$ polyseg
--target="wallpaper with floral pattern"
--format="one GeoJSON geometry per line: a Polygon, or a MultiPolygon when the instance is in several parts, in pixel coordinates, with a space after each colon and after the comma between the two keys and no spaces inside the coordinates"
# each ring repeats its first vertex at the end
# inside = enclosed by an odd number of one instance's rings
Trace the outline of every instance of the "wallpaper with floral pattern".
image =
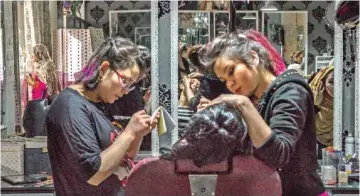
{"type": "MultiPolygon", "coordinates": [[[[309,61],[308,70],[314,70],[314,65],[315,57],[323,54],[326,48],[328,44],[333,48],[334,43],[333,38],[334,31],[325,24],[325,20],[322,18],[325,16],[326,8],[333,1],[276,1],[274,4],[281,10],[308,10],[308,43],[309,61]]],[[[86,3],[86,20],[90,23],[95,27],[102,27],[108,25],[108,16],[109,10],[129,10],[150,9],[150,1],[90,1],[86,3]]],[[[259,9],[263,5],[264,1],[253,1],[252,8],[259,9]]],[[[191,9],[193,6],[195,10],[199,6],[195,3],[191,4],[188,4],[187,9],[191,9]]]]}

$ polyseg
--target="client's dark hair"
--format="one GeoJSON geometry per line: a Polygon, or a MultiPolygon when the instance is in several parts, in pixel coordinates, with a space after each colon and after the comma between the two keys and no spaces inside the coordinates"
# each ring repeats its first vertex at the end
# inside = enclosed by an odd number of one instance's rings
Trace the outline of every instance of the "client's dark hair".
{"type": "Polygon", "coordinates": [[[199,58],[200,53],[203,51],[203,46],[201,45],[196,45],[192,47],[191,48],[188,54],[188,57],[190,61],[194,66],[198,68],[200,72],[204,72],[206,71],[206,67],[202,64],[199,58]]]}
{"type": "Polygon", "coordinates": [[[211,106],[197,113],[191,118],[189,123],[185,128],[185,135],[169,149],[165,148],[160,149],[161,153],[161,158],[170,160],[185,159],[189,159],[193,160],[195,165],[199,167],[210,164],[219,163],[229,158],[235,150],[236,144],[245,133],[245,127],[240,113],[237,108],[228,104],[222,103],[217,105],[211,106]]]}

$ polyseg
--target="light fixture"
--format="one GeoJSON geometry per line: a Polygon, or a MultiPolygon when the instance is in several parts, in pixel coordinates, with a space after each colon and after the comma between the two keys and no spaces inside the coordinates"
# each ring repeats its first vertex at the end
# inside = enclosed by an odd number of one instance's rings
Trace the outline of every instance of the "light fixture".
{"type": "Polygon", "coordinates": [[[275,11],[279,9],[277,7],[273,5],[271,0],[266,0],[264,4],[265,5],[261,7],[260,10],[263,11],[275,11]]]}
{"type": "Polygon", "coordinates": [[[255,15],[251,13],[246,13],[244,17],[242,17],[242,19],[247,20],[256,20],[257,19],[255,15]]]}

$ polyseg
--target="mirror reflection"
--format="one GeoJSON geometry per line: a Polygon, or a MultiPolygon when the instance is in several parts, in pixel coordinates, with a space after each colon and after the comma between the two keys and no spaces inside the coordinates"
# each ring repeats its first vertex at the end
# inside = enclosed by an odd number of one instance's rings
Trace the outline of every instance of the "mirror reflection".
{"type": "Polygon", "coordinates": [[[184,133],[184,129],[190,118],[196,111],[201,101],[208,101],[213,99],[223,93],[227,93],[229,92],[226,88],[224,83],[219,80],[214,73],[206,71],[199,60],[199,56],[203,49],[204,45],[210,41],[210,35],[213,28],[210,21],[211,12],[197,12],[179,11],[179,50],[178,59],[179,63],[178,67],[179,73],[178,90],[179,94],[178,117],[178,132],[181,137],[184,133]]]}
{"type": "Polygon", "coordinates": [[[203,44],[207,43],[210,39],[210,13],[208,12],[195,12],[183,11],[179,11],[179,27],[178,31],[179,31],[178,35],[181,42],[193,45],[199,44],[203,44]]]}
{"type": "MultiPolygon", "coordinates": [[[[235,17],[236,15],[236,29],[241,30],[246,30],[251,29],[258,30],[258,12],[256,11],[237,11],[235,17]]],[[[213,19],[214,25],[213,23],[214,33],[215,37],[216,37],[226,32],[227,32],[229,20],[229,14],[228,12],[220,11],[214,11],[213,13],[214,21],[213,19]]]]}
{"type": "MultiPolygon", "coordinates": [[[[110,11],[109,15],[110,23],[110,36],[119,36],[128,38],[138,46],[140,50],[142,60],[146,67],[144,78],[140,78],[134,89],[127,94],[120,98],[113,104],[108,104],[106,108],[109,116],[118,121],[124,128],[128,123],[131,116],[136,112],[145,108],[147,113],[151,113],[151,71],[150,73],[151,67],[151,16],[149,10],[124,10],[120,11],[110,11]]],[[[151,151],[151,136],[150,134],[145,137],[140,150],[145,151],[151,151]]]]}
{"type": "Polygon", "coordinates": [[[263,31],[264,35],[266,35],[268,39],[281,55],[287,65],[294,63],[298,63],[301,65],[301,69],[306,75],[307,73],[307,16],[308,18],[307,11],[293,11],[289,12],[285,11],[271,11],[267,12],[263,12],[263,31]],[[303,53],[303,57],[300,62],[293,62],[293,56],[298,53],[303,53]]]}

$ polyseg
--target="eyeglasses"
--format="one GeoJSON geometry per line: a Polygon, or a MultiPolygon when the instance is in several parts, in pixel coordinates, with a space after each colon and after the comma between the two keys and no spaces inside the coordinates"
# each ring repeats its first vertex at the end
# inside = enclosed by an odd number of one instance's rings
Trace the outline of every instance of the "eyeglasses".
{"type": "Polygon", "coordinates": [[[114,71],[121,80],[122,84],[124,87],[125,88],[126,88],[128,92],[129,90],[129,92],[135,89],[135,85],[132,81],[132,80],[123,75],[116,71],[114,71]]]}

